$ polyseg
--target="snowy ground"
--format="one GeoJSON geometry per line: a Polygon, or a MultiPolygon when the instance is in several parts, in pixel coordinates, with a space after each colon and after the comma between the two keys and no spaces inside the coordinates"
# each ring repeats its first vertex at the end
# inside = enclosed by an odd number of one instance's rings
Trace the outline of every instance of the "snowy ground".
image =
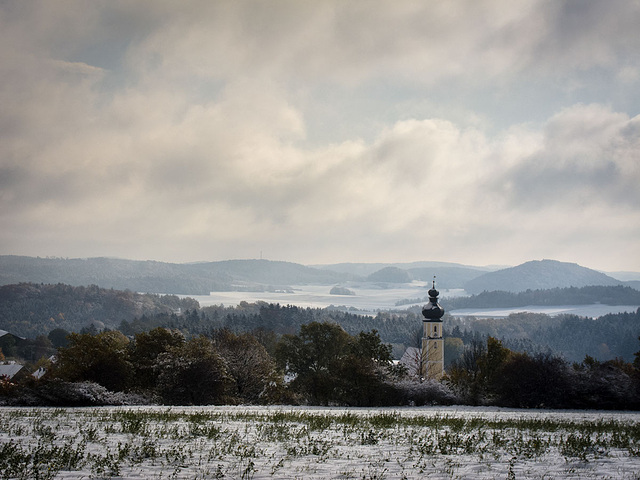
{"type": "Polygon", "coordinates": [[[212,478],[247,479],[420,479],[516,479],[591,478],[636,479],[640,477],[640,414],[627,412],[578,412],[449,407],[366,409],[287,407],[111,407],[107,408],[63,409],[0,408],[0,478],[55,478],[59,479],[104,478],[142,479],[157,478],[205,479],[212,478]]]}

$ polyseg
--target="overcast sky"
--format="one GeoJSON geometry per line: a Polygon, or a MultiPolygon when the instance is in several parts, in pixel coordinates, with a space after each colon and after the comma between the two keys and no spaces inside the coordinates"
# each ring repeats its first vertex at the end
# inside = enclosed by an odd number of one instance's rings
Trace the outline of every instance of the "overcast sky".
{"type": "Polygon", "coordinates": [[[12,0],[0,2],[0,254],[76,257],[108,256],[178,262],[260,257],[301,263],[445,261],[477,265],[516,265],[533,259],[557,259],[607,271],[640,270],[640,3],[636,0],[358,1],[253,1],[12,0]]]}

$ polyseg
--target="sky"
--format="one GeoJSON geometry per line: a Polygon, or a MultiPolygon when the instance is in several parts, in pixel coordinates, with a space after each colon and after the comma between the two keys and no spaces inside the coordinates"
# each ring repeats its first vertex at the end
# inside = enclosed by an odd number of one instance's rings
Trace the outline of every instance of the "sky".
{"type": "Polygon", "coordinates": [[[517,265],[531,260],[554,259],[606,271],[640,271],[640,2],[636,0],[580,0],[410,1],[348,0],[306,1],[8,0],[0,3],[0,254],[78,258],[103,256],[182,263],[243,258],[261,258],[302,263],[443,261],[475,265],[517,265]]]}

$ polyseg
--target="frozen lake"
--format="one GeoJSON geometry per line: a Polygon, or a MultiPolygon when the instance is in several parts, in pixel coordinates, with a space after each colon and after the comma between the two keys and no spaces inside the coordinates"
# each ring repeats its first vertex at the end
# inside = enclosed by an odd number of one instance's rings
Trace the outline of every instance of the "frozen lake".
{"type": "MultiPolygon", "coordinates": [[[[202,296],[189,296],[199,301],[201,306],[216,305],[235,306],[244,301],[251,303],[259,301],[284,305],[294,305],[302,307],[321,308],[332,306],[341,306],[358,310],[363,314],[374,314],[379,310],[384,311],[406,309],[412,305],[394,306],[399,300],[423,298],[427,296],[427,292],[432,284],[428,282],[413,282],[409,284],[401,284],[386,288],[377,284],[369,283],[349,283],[340,285],[356,293],[353,295],[333,295],[329,293],[334,285],[295,285],[291,287],[292,292],[212,292],[208,295],[202,296]]],[[[464,290],[442,290],[441,295],[457,296],[464,295],[464,290]]]]}
{"type": "MultiPolygon", "coordinates": [[[[421,302],[396,306],[397,301],[425,298],[432,282],[413,282],[409,284],[390,284],[386,287],[371,283],[349,283],[341,285],[353,291],[356,295],[333,295],[329,293],[333,285],[292,285],[292,292],[212,292],[208,295],[188,295],[198,301],[202,307],[213,305],[236,306],[243,301],[250,303],[260,301],[283,305],[293,305],[301,307],[324,308],[331,306],[342,307],[360,314],[375,315],[378,311],[403,310],[415,305],[424,305],[421,302]]],[[[514,308],[472,309],[459,309],[448,312],[455,316],[468,316],[502,318],[517,312],[528,312],[543,313],[548,315],[571,314],[590,317],[598,317],[609,313],[632,312],[637,311],[638,305],[612,306],[600,304],[590,305],[542,306],[530,306],[514,308]]],[[[466,292],[461,289],[441,289],[440,298],[446,297],[465,296],[466,292]]]]}

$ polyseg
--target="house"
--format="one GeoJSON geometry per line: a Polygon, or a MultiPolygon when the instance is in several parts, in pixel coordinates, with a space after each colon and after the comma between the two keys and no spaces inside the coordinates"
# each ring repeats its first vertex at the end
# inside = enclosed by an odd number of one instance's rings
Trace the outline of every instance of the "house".
{"type": "MultiPolygon", "coordinates": [[[[39,380],[47,373],[48,369],[49,368],[45,366],[41,366],[31,374],[35,379],[39,380]]],[[[53,355],[48,358],[49,365],[56,363],[57,359],[57,355],[53,355]]]]}
{"type": "Polygon", "coordinates": [[[10,332],[4,330],[0,330],[0,347],[5,357],[12,357],[17,355],[16,346],[21,343],[25,341],[25,339],[10,333],[10,332]]]}
{"type": "Polygon", "coordinates": [[[11,380],[23,369],[23,365],[13,362],[5,364],[0,364],[0,378],[11,380]]]}
{"type": "Polygon", "coordinates": [[[8,338],[12,338],[16,340],[20,340],[20,341],[24,340],[24,338],[14,335],[7,331],[0,329],[0,339],[3,339],[5,336],[8,340],[8,338]]]}

